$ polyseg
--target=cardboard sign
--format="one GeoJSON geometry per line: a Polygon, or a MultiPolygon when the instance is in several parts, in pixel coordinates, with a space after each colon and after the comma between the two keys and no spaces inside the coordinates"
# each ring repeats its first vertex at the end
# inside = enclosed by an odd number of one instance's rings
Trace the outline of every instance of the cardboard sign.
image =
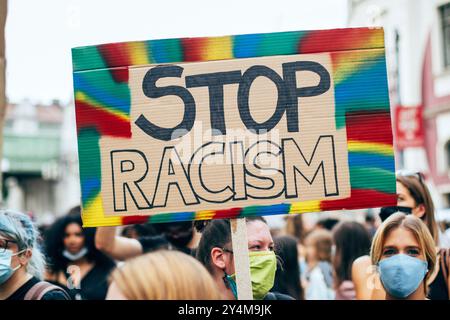
{"type": "Polygon", "coordinates": [[[117,225],[149,221],[153,222],[236,217],[375,207],[395,205],[395,174],[383,34],[383,29],[359,28],[246,35],[224,37],[157,40],[99,45],[72,49],[82,197],[83,221],[85,226],[117,225]]]}

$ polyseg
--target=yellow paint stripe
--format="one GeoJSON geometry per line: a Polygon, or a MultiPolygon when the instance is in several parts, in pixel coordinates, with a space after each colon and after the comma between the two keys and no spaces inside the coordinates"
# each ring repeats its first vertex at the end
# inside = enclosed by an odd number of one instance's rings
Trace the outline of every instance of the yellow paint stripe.
{"type": "Polygon", "coordinates": [[[314,200],[310,200],[312,201],[305,201],[292,203],[289,213],[290,214],[294,214],[310,212],[316,212],[320,211],[320,201],[314,200]]]}
{"type": "Polygon", "coordinates": [[[379,57],[384,56],[384,49],[377,49],[373,50],[364,50],[355,52],[353,51],[348,52],[336,53],[337,58],[334,62],[334,66],[333,79],[335,85],[341,82],[346,79],[352,74],[359,71],[365,65],[369,65],[374,62],[378,61],[379,57]]]}
{"type": "Polygon", "coordinates": [[[143,65],[150,64],[147,46],[146,46],[145,42],[130,42],[132,43],[128,43],[128,52],[130,53],[131,65],[135,66],[136,65],[143,65]]]}
{"type": "Polygon", "coordinates": [[[348,151],[351,152],[364,152],[375,153],[387,156],[391,156],[395,154],[394,153],[393,146],[388,144],[374,143],[363,142],[350,140],[349,142],[348,140],[348,151]]]}
{"type": "Polygon", "coordinates": [[[120,118],[125,121],[129,121],[130,120],[129,116],[125,113],[116,110],[112,110],[96,100],[91,98],[83,92],[78,90],[75,94],[75,96],[76,100],[85,103],[87,103],[97,108],[99,108],[108,112],[120,118]]]}
{"type": "Polygon", "coordinates": [[[216,37],[207,39],[206,49],[204,54],[203,59],[208,61],[213,60],[220,60],[233,59],[232,42],[232,38],[229,36],[225,36],[223,37],[216,37]]]}
{"type": "Polygon", "coordinates": [[[117,216],[109,217],[105,217],[103,207],[101,196],[97,195],[93,200],[87,203],[83,209],[82,213],[83,227],[108,226],[118,226],[122,224],[122,218],[117,216]]]}
{"type": "Polygon", "coordinates": [[[200,211],[196,212],[195,217],[196,220],[205,220],[212,219],[214,217],[215,213],[215,211],[211,210],[202,210],[204,211],[200,211]]]}

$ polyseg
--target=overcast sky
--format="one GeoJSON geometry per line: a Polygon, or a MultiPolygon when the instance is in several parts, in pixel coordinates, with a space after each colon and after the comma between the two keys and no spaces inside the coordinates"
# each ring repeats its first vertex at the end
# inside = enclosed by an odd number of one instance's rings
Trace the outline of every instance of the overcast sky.
{"type": "Polygon", "coordinates": [[[130,0],[123,1],[113,0],[9,0],[9,4],[6,31],[7,71],[7,95],[10,102],[19,102],[26,98],[34,102],[48,103],[55,98],[67,103],[73,98],[71,58],[70,48],[78,46],[112,42],[166,38],[206,36],[286,31],[345,27],[347,16],[347,0],[228,0],[224,1],[204,0],[164,0],[160,1],[130,0]]]}

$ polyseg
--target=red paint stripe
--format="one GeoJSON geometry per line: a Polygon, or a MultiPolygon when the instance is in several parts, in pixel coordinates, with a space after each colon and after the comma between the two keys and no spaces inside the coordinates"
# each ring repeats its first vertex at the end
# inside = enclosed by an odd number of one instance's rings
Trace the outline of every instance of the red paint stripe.
{"type": "Polygon", "coordinates": [[[129,49],[126,43],[113,43],[109,44],[103,44],[98,46],[98,49],[103,58],[105,62],[109,68],[122,67],[122,68],[113,69],[109,70],[111,72],[113,79],[117,82],[121,83],[128,82],[128,67],[123,68],[122,66],[127,66],[132,64],[129,53],[129,49]]]}
{"type": "Polygon", "coordinates": [[[387,206],[395,206],[397,203],[397,198],[396,194],[392,194],[382,193],[374,190],[362,189],[353,189],[350,197],[345,199],[335,200],[322,201],[320,205],[321,209],[325,211],[331,210],[342,209],[354,209],[375,208],[387,206]]]}
{"type": "Polygon", "coordinates": [[[215,214],[213,218],[216,219],[233,218],[238,217],[242,210],[242,208],[232,208],[228,209],[220,210],[215,211],[215,214]]]}
{"type": "Polygon", "coordinates": [[[207,49],[205,48],[206,44],[207,38],[184,38],[186,39],[181,39],[181,44],[183,49],[184,57],[184,61],[188,62],[201,61],[202,61],[203,57],[202,58],[203,52],[207,49]]]}
{"type": "Polygon", "coordinates": [[[98,130],[101,135],[120,137],[131,138],[131,127],[130,122],[122,119],[106,111],[99,108],[96,108],[85,102],[75,101],[76,109],[77,130],[87,127],[94,127],[98,130]]]}
{"type": "Polygon", "coordinates": [[[346,123],[347,139],[360,141],[382,143],[392,145],[393,143],[390,114],[386,112],[355,112],[346,114],[346,123]]]}
{"type": "Polygon", "coordinates": [[[129,56],[128,47],[126,43],[111,43],[107,44],[98,45],[98,49],[108,67],[112,68],[115,67],[131,65],[131,60],[129,56]]]}
{"type": "Polygon", "coordinates": [[[119,68],[109,69],[110,72],[115,82],[116,81],[118,83],[128,83],[129,76],[128,67],[123,67],[119,68]]]}
{"type": "Polygon", "coordinates": [[[128,216],[126,217],[122,217],[122,223],[123,225],[134,224],[140,224],[148,222],[149,218],[149,216],[128,216]]]}
{"type": "Polygon", "coordinates": [[[334,29],[332,30],[328,30],[312,31],[303,38],[301,40],[299,44],[299,52],[304,53],[308,53],[324,51],[330,52],[331,51],[337,51],[350,50],[355,48],[359,48],[373,35],[375,31],[370,29],[334,29]]]}

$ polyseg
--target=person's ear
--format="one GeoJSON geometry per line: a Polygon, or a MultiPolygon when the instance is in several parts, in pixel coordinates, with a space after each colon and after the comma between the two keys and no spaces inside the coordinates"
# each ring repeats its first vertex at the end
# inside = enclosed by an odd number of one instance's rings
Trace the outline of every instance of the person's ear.
{"type": "Polygon", "coordinates": [[[211,250],[211,260],[213,265],[222,270],[226,268],[227,257],[226,256],[223,250],[217,247],[216,247],[211,250]]]}
{"type": "Polygon", "coordinates": [[[18,258],[21,265],[26,265],[31,258],[32,256],[32,250],[28,249],[26,249],[26,251],[21,254],[18,258]]]}
{"type": "Polygon", "coordinates": [[[426,212],[424,204],[420,204],[413,209],[413,214],[417,217],[421,219],[423,218],[426,212]]]}

